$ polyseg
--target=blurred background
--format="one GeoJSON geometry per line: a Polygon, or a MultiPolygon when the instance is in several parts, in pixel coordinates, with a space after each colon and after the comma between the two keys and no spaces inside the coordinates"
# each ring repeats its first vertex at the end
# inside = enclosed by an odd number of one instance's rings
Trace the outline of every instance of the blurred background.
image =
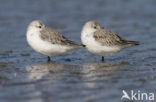
{"type": "Polygon", "coordinates": [[[115,1],[111,0],[101,0],[91,1],[85,0],[75,1],[71,0],[65,1],[49,0],[43,1],[45,0],[40,0],[36,1],[32,0],[10,0],[12,1],[1,0],[0,7],[0,46],[1,50],[8,48],[8,49],[13,48],[24,48],[28,47],[26,43],[25,36],[26,30],[29,23],[33,20],[39,19],[44,21],[46,25],[51,27],[62,33],[69,38],[75,40],[80,41],[80,35],[82,27],[85,22],[89,20],[94,20],[98,21],[102,25],[114,31],[118,32],[122,36],[128,39],[139,40],[143,40],[147,39],[155,34],[149,34],[154,32],[154,28],[156,25],[154,18],[156,17],[156,12],[155,14],[156,6],[155,8],[156,1],[154,0],[146,1],[148,0],[119,0],[115,1]],[[141,38],[134,37],[138,36],[141,38]]]}
{"type": "Polygon", "coordinates": [[[140,90],[144,92],[152,92],[155,90],[156,80],[156,44],[156,1],[154,0],[82,0],[0,0],[0,102],[51,102],[49,101],[59,102],[121,102],[122,89],[129,90],[140,90]],[[55,61],[60,63],[46,63],[46,57],[38,54],[29,47],[26,41],[26,31],[28,24],[33,20],[41,20],[48,26],[61,33],[68,38],[77,42],[81,43],[80,36],[82,27],[85,22],[91,20],[96,20],[103,26],[110,29],[126,39],[139,41],[141,45],[127,49],[115,55],[106,58],[106,63],[100,63],[100,57],[93,55],[83,48],[77,51],[72,51],[65,55],[52,58],[55,61]]]}

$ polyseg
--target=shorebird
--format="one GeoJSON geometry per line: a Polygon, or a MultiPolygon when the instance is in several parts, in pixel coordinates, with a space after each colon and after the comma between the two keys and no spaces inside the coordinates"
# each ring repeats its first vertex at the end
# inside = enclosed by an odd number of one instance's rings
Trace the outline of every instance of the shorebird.
{"type": "Polygon", "coordinates": [[[85,47],[84,45],[76,43],[76,42],[69,40],[65,37],[59,33],[52,29],[45,26],[43,22],[39,20],[34,20],[36,21],[32,21],[28,26],[26,35],[28,44],[37,52],[44,55],[48,56],[48,61],[50,61],[50,56],[54,56],[64,54],[71,50],[85,47]]]}
{"type": "Polygon", "coordinates": [[[81,34],[81,38],[82,42],[90,52],[96,55],[102,56],[102,61],[104,61],[104,56],[109,56],[118,52],[125,48],[136,45],[138,45],[140,44],[136,41],[129,41],[122,38],[120,36],[113,32],[108,29],[107,29],[103,27],[101,27],[99,23],[95,21],[89,21],[85,23],[82,30],[81,34]]]}

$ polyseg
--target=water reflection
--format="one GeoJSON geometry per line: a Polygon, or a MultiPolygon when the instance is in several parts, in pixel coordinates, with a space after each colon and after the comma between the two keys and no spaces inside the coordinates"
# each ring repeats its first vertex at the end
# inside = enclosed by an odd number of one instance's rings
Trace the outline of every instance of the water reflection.
{"type": "Polygon", "coordinates": [[[88,81],[84,84],[87,84],[85,85],[91,88],[95,87],[97,83],[102,82],[109,79],[113,78],[113,79],[118,77],[122,74],[120,72],[126,68],[128,67],[126,66],[130,63],[126,62],[117,62],[119,63],[111,62],[88,62],[83,64],[82,72],[85,73],[84,78],[88,81]]]}
{"type": "MultiPolygon", "coordinates": [[[[96,97],[101,94],[103,95],[106,90],[108,94],[117,93],[118,91],[119,90],[107,91],[107,87],[109,86],[114,87],[114,83],[106,83],[106,80],[111,80],[109,81],[116,79],[116,76],[121,76],[121,72],[123,72],[123,71],[129,63],[127,62],[117,62],[119,63],[109,62],[104,63],[102,62],[88,62],[77,65],[65,64],[53,62],[51,63],[40,63],[25,67],[28,72],[28,79],[30,80],[34,80],[47,79],[48,77],[48,80],[40,82],[38,82],[35,84],[31,85],[31,86],[35,93],[36,92],[37,92],[36,96],[41,97],[43,98],[41,100],[47,101],[47,97],[42,97],[46,95],[45,94],[50,96],[51,97],[56,97],[56,99],[59,93],[59,97],[78,97],[77,94],[77,93],[81,93],[85,95],[88,95],[89,98],[92,98],[92,96],[90,96],[93,91],[99,93],[94,96],[96,97]],[[100,93],[98,92],[101,90],[105,90],[104,92],[100,93]]],[[[29,96],[33,94],[33,95],[35,94],[31,92],[32,94],[29,93],[29,96]]]]}
{"type": "Polygon", "coordinates": [[[87,72],[91,70],[99,70],[112,71],[118,69],[118,70],[124,68],[122,67],[129,64],[129,62],[85,62],[87,63],[83,63],[83,68],[85,72],[87,72]]]}
{"type": "Polygon", "coordinates": [[[29,66],[26,66],[26,70],[30,73],[29,74],[28,78],[34,80],[42,79],[44,77],[50,77],[50,79],[55,78],[53,77],[57,78],[56,77],[58,78],[63,75],[64,71],[63,73],[63,69],[67,69],[73,67],[73,68],[77,66],[75,65],[65,64],[53,62],[49,62],[51,63],[40,63],[29,66]]]}
{"type": "Polygon", "coordinates": [[[26,67],[27,72],[29,72],[28,79],[35,80],[42,79],[44,77],[50,77],[51,79],[55,77],[56,78],[57,76],[57,78],[61,77],[65,74],[70,73],[71,75],[76,72],[82,74],[82,76],[84,76],[89,80],[103,80],[113,76],[112,74],[111,76],[108,74],[111,74],[117,71],[122,71],[120,70],[125,69],[126,65],[130,64],[127,62],[117,62],[119,63],[111,62],[87,62],[82,64],[82,67],[81,65],[77,65],[65,64],[54,62],[50,62],[52,63],[38,63],[33,65],[27,66],[26,67]],[[76,68],[80,70],[78,70],[74,69],[76,68]]]}

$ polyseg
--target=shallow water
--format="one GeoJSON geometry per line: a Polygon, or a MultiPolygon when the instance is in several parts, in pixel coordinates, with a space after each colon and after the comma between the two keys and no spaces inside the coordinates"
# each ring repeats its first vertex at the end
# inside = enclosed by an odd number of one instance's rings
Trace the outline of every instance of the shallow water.
{"type": "Polygon", "coordinates": [[[156,11],[156,0],[150,0],[101,0],[92,1],[88,0],[84,1],[78,0],[77,1],[71,0],[66,1],[48,0],[45,1],[41,0],[36,1],[30,0],[1,0],[0,7],[0,102],[52,102],[50,101],[59,102],[121,102],[122,90],[126,90],[128,92],[131,90],[141,90],[141,92],[152,92],[156,94],[156,33],[156,11]],[[65,55],[52,57],[53,62],[49,63],[46,62],[47,58],[46,57],[36,53],[29,47],[25,39],[26,26],[34,19],[41,19],[49,26],[60,32],[65,36],[70,39],[80,42],[80,32],[84,23],[89,20],[96,20],[101,23],[101,25],[110,29],[126,39],[139,41],[140,45],[126,49],[115,55],[109,57],[105,57],[105,63],[100,62],[101,58],[98,56],[93,55],[86,50],[82,49],[76,51],[72,51],[65,55]]]}

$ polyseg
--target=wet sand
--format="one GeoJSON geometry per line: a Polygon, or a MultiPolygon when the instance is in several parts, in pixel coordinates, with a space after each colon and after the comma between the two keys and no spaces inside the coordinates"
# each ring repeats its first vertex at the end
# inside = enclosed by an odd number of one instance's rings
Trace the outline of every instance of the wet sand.
{"type": "Polygon", "coordinates": [[[11,0],[9,1],[3,0],[0,4],[0,102],[73,102],[121,102],[122,90],[140,90],[143,92],[154,92],[156,96],[156,44],[156,11],[155,0],[136,0],[98,0],[92,1],[88,0],[84,1],[77,0],[77,1],[72,0],[64,1],[40,0],[36,1],[30,0],[11,0]],[[28,45],[25,38],[26,29],[29,22],[36,19],[42,19],[48,26],[53,28],[68,38],[77,42],[81,42],[80,37],[81,30],[84,23],[89,20],[96,20],[106,27],[117,33],[121,36],[128,40],[135,40],[140,42],[139,46],[128,48],[115,55],[109,57],[105,57],[105,63],[100,62],[101,58],[90,53],[87,50],[83,49],[72,51],[65,55],[52,57],[53,62],[47,63],[47,58],[33,51],[28,45]]]}

